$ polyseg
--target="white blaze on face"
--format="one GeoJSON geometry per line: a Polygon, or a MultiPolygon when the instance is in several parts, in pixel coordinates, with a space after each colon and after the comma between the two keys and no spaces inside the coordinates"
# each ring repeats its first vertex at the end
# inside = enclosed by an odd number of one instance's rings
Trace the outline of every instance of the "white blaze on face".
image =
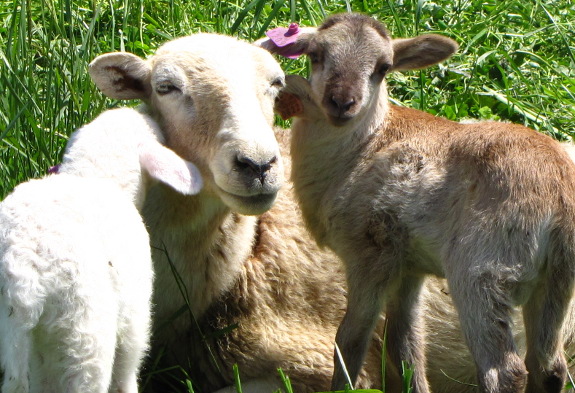
{"type": "Polygon", "coordinates": [[[257,170],[257,166],[264,167],[269,165],[281,167],[279,147],[273,133],[273,104],[279,88],[268,84],[273,75],[263,78],[252,71],[252,73],[242,73],[245,77],[241,82],[236,78],[228,80],[229,105],[227,109],[227,114],[217,135],[219,147],[217,154],[210,167],[215,176],[216,184],[227,191],[234,192],[242,196],[254,195],[262,192],[267,193],[272,192],[273,186],[277,181],[278,171],[274,170],[261,174],[268,180],[264,183],[261,178],[256,176],[250,179],[252,186],[249,190],[245,188],[244,179],[235,175],[238,163],[257,170]]]}

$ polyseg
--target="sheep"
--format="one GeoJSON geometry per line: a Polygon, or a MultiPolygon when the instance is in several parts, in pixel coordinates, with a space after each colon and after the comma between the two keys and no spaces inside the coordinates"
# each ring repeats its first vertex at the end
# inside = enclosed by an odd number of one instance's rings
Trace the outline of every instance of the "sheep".
{"type": "MultiPolygon", "coordinates": [[[[565,384],[567,372],[562,331],[573,297],[575,265],[575,165],[557,141],[522,126],[493,122],[462,124],[388,103],[384,77],[390,72],[428,67],[454,54],[458,44],[443,36],[428,34],[409,39],[391,39],[384,26],[371,17],[353,13],[329,16],[317,30],[306,30],[288,47],[275,47],[270,39],[260,44],[278,53],[304,53],[310,58],[312,69],[309,81],[296,76],[287,80],[286,98],[280,99],[279,110],[295,95],[304,106],[295,108],[291,145],[293,187],[307,225],[318,244],[332,249],[345,264],[348,287],[348,306],[335,338],[353,384],[359,372],[373,330],[383,308],[387,316],[388,355],[398,370],[403,360],[414,366],[413,391],[429,392],[426,376],[425,329],[420,294],[426,275],[446,277],[466,342],[474,360],[481,392],[558,392],[565,384]],[[518,354],[512,331],[512,314],[515,306],[523,306],[527,352],[524,362],[518,354]]],[[[342,389],[348,380],[337,355],[331,389],[342,389]]]]}
{"type": "Polygon", "coordinates": [[[43,392],[95,392],[136,393],[138,370],[148,345],[150,318],[150,303],[153,275],[148,234],[139,213],[152,178],[164,182],[183,194],[189,195],[200,191],[202,180],[197,168],[160,144],[162,139],[157,126],[149,117],[130,108],[106,111],[71,135],[58,173],[20,184],[0,204],[0,364],[4,372],[2,393],[43,392]]]}
{"type": "MultiPolygon", "coordinates": [[[[183,196],[160,184],[153,187],[148,194],[143,213],[151,238],[155,277],[153,332],[150,363],[159,369],[182,368],[193,375],[198,391],[213,391],[234,384],[233,364],[239,363],[244,391],[269,391],[281,386],[275,370],[280,367],[289,375],[296,391],[328,389],[332,370],[332,342],[345,305],[345,279],[337,258],[329,251],[319,249],[306,230],[289,185],[278,192],[284,178],[289,177],[289,156],[280,156],[280,146],[287,147],[290,131],[272,128],[274,101],[286,78],[279,65],[268,52],[251,44],[227,36],[200,33],[166,42],[147,60],[125,52],[103,54],[92,61],[89,70],[94,83],[106,95],[114,99],[141,99],[146,109],[162,127],[168,147],[197,165],[204,180],[204,189],[196,196],[183,196]],[[231,194],[250,195],[254,198],[239,198],[229,194],[225,180],[238,186],[231,194]],[[245,165],[249,160],[261,163],[262,170],[245,165]],[[258,203],[258,191],[269,194],[258,203]],[[229,334],[209,334],[221,330],[229,334]]],[[[379,380],[381,337],[374,335],[373,358],[362,377],[366,386],[376,385],[379,380]]]]}
{"type": "MultiPolygon", "coordinates": [[[[290,181],[284,184],[271,207],[261,207],[258,218],[246,215],[246,208],[233,203],[216,187],[214,170],[227,161],[224,155],[213,158],[217,147],[236,135],[236,150],[228,150],[232,159],[245,153],[245,140],[251,141],[252,151],[273,151],[265,157],[278,155],[270,170],[275,178],[290,178],[290,130],[272,128],[272,105],[285,76],[268,52],[235,38],[202,33],[168,42],[147,60],[128,53],[103,54],[91,63],[90,73],[97,87],[112,99],[141,99],[145,109],[161,126],[168,146],[199,166],[207,184],[197,196],[182,196],[159,183],[150,190],[142,212],[150,233],[155,273],[153,332],[150,363],[158,369],[183,368],[187,373],[175,377],[192,379],[197,392],[235,392],[233,366],[238,363],[244,393],[268,393],[283,387],[275,369],[280,368],[289,376],[295,392],[327,391],[333,372],[333,342],[346,305],[346,283],[341,263],[332,251],[318,247],[306,229],[290,181]]],[[[426,324],[433,327],[433,336],[428,336],[429,379],[436,393],[464,393],[478,392],[473,386],[460,384],[452,378],[474,384],[475,370],[458,329],[457,318],[443,281],[432,278],[426,281],[424,295],[426,324]]],[[[382,314],[356,387],[381,387],[381,353],[385,319],[382,314]]],[[[401,391],[401,383],[395,369],[387,370],[387,392],[401,391]]],[[[567,333],[573,337],[575,323],[570,321],[567,333]]],[[[568,354],[575,354],[571,340],[568,354]]],[[[157,384],[160,373],[154,373],[153,378],[157,384]]]]}

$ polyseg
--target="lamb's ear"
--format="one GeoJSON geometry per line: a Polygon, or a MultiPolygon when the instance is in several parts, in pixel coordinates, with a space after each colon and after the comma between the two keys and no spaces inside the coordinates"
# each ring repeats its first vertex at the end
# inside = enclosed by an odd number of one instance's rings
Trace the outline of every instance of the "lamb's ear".
{"type": "Polygon", "coordinates": [[[440,62],[448,58],[456,52],[458,48],[458,44],[453,40],[444,36],[433,34],[426,34],[408,39],[396,39],[392,40],[392,44],[394,53],[394,62],[391,70],[396,71],[418,69],[424,68],[440,62]]]}
{"type": "Polygon", "coordinates": [[[255,45],[263,48],[274,54],[293,59],[298,57],[305,53],[309,40],[316,32],[318,28],[312,27],[300,27],[297,32],[290,36],[286,35],[288,28],[277,28],[267,32],[267,37],[262,38],[254,42],[255,45]]]}
{"type": "Polygon", "coordinates": [[[284,120],[294,117],[313,119],[321,118],[324,116],[323,112],[316,102],[312,88],[308,80],[298,75],[286,75],[286,86],[280,92],[275,102],[274,108],[276,113],[281,116],[284,120]]]}
{"type": "Polygon", "coordinates": [[[151,177],[168,185],[184,195],[188,195],[197,194],[201,189],[203,185],[203,180],[199,171],[195,165],[183,159],[174,152],[161,144],[151,142],[140,145],[140,165],[151,177]]]}
{"type": "Polygon", "coordinates": [[[98,56],[89,64],[89,73],[93,81],[103,94],[111,98],[118,99],[145,99],[149,98],[151,91],[150,77],[151,71],[150,65],[144,60],[135,55],[124,52],[116,52],[98,56]]]}

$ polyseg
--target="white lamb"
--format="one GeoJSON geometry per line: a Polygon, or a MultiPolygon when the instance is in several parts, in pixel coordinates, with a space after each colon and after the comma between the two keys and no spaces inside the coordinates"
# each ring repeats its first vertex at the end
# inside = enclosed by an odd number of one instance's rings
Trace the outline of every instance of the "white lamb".
{"type": "Polygon", "coordinates": [[[150,301],[153,275],[148,234],[139,213],[147,189],[152,178],[162,181],[184,194],[197,193],[203,184],[196,167],[161,145],[159,127],[149,117],[131,109],[118,109],[105,112],[92,122],[76,131],[71,137],[58,174],[21,184],[0,205],[0,360],[4,372],[3,393],[22,392],[137,392],[137,378],[139,366],[148,346],[150,319],[150,301]]]}

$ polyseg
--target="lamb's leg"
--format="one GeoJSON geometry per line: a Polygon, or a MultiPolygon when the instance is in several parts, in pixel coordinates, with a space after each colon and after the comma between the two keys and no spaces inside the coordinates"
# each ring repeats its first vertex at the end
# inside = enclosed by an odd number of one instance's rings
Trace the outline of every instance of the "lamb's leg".
{"type": "Polygon", "coordinates": [[[132,348],[134,352],[131,352],[128,345],[120,345],[116,352],[116,358],[114,364],[112,383],[109,390],[110,393],[138,393],[137,381],[139,366],[140,366],[141,352],[136,349],[138,348],[132,348]]]}
{"type": "Polygon", "coordinates": [[[426,377],[426,367],[424,331],[420,307],[420,293],[424,278],[423,276],[408,276],[403,278],[398,292],[387,303],[386,308],[387,330],[387,349],[393,363],[401,375],[401,363],[405,362],[414,368],[414,373],[412,381],[413,391],[419,393],[428,392],[429,388],[426,377]]]}
{"type": "MultiPolygon", "coordinates": [[[[340,350],[352,383],[354,384],[361,368],[367,349],[368,343],[382,307],[381,284],[382,280],[377,280],[370,277],[366,278],[357,273],[352,269],[348,269],[348,297],[347,310],[336,335],[336,342],[340,350]]],[[[332,390],[342,390],[348,382],[336,351],[334,355],[334,375],[332,381],[332,390]]]]}
{"type": "Polygon", "coordinates": [[[567,364],[563,352],[562,325],[570,304],[572,289],[571,274],[561,274],[548,278],[548,283],[533,295],[523,308],[523,312],[526,331],[527,344],[526,365],[529,373],[526,393],[533,393],[537,392],[554,393],[560,392],[565,384],[567,372],[567,364]]]}
{"type": "MultiPolygon", "coordinates": [[[[458,311],[464,336],[475,361],[481,390],[486,393],[522,393],[526,383],[527,373],[524,363],[517,353],[512,334],[511,304],[505,291],[503,283],[497,281],[496,277],[488,273],[473,275],[468,272],[459,272],[451,271],[447,278],[454,303],[458,311]]],[[[482,263],[474,265],[484,266],[482,263]]]]}
{"type": "Polygon", "coordinates": [[[3,303],[0,312],[2,320],[0,323],[0,359],[2,367],[4,371],[2,389],[2,393],[27,393],[29,389],[28,375],[29,371],[29,361],[31,346],[30,332],[20,324],[16,323],[12,315],[13,311],[9,311],[3,303]]]}
{"type": "Polygon", "coordinates": [[[96,320],[99,316],[95,316],[89,321],[85,321],[75,329],[74,328],[62,330],[62,336],[53,339],[54,343],[61,337],[58,351],[51,355],[57,355],[62,358],[61,369],[64,373],[63,378],[57,378],[58,388],[54,391],[81,393],[106,393],[110,384],[114,359],[115,325],[112,318],[103,318],[96,320]],[[74,342],[67,341],[67,337],[77,337],[74,342]]]}
{"type": "Polygon", "coordinates": [[[139,370],[149,344],[149,336],[150,316],[148,307],[143,307],[135,313],[127,313],[128,319],[124,320],[125,325],[121,333],[118,338],[110,393],[137,393],[138,389],[137,382],[139,370]]]}
{"type": "MultiPolygon", "coordinates": [[[[356,247],[347,250],[347,258],[342,257],[346,264],[347,283],[348,287],[347,308],[345,315],[337,331],[336,342],[340,350],[352,383],[355,384],[363,363],[372,334],[383,307],[383,303],[391,293],[390,291],[397,292],[402,278],[397,266],[402,257],[394,250],[395,244],[391,248],[383,251],[379,248],[362,250],[360,256],[356,247]]],[[[332,382],[332,389],[343,389],[348,381],[346,377],[336,352],[334,356],[334,372],[332,382]]],[[[397,327],[405,325],[400,322],[397,327]]],[[[414,359],[403,359],[410,362],[414,359]]],[[[402,304],[409,306],[411,302],[402,304]]],[[[421,284],[415,284],[418,289],[421,284]]],[[[406,284],[407,289],[410,284],[406,284]]]]}

